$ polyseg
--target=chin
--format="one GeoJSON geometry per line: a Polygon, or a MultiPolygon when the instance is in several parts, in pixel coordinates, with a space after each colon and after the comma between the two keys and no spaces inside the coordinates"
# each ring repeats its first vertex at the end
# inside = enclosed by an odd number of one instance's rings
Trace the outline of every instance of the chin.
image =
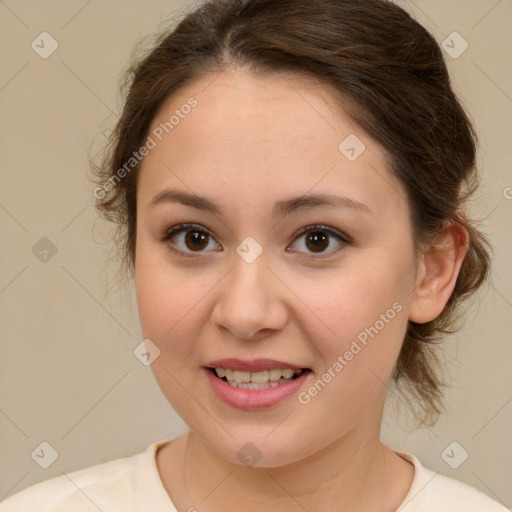
{"type": "Polygon", "coordinates": [[[272,440],[272,433],[269,437],[269,429],[265,428],[259,434],[251,435],[245,433],[231,437],[227,433],[222,441],[217,437],[211,439],[207,438],[206,441],[210,448],[225,459],[240,466],[251,467],[268,468],[279,467],[291,464],[303,458],[307,455],[304,451],[304,446],[299,451],[297,447],[300,443],[292,437],[283,438],[283,436],[277,436],[272,440]]]}

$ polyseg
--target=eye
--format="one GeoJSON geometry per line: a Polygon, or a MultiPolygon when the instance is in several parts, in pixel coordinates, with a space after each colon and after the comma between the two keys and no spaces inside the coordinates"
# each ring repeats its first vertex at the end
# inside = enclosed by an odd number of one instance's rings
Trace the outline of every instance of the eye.
{"type": "Polygon", "coordinates": [[[196,253],[206,252],[204,249],[220,248],[208,231],[198,225],[192,224],[179,224],[166,231],[160,239],[162,243],[172,242],[168,245],[170,250],[185,256],[193,256],[194,251],[196,253]]]}
{"type": "MultiPolygon", "coordinates": [[[[161,242],[166,244],[171,251],[187,257],[195,257],[194,253],[202,253],[214,250],[223,249],[215,241],[213,237],[206,228],[199,225],[186,223],[188,224],[179,224],[168,229],[160,238],[161,242]]],[[[320,254],[320,258],[326,257],[338,252],[345,245],[349,245],[351,242],[349,238],[336,230],[323,225],[315,225],[304,228],[296,234],[294,240],[299,240],[299,248],[290,250],[290,252],[306,252],[310,254],[320,254]],[[301,241],[300,237],[305,237],[301,241]],[[336,243],[332,243],[334,239],[336,243]]]]}
{"type": "MultiPolygon", "coordinates": [[[[308,254],[316,254],[321,253],[323,258],[327,256],[323,253],[327,253],[328,256],[338,252],[340,247],[350,244],[350,239],[336,230],[327,227],[322,225],[317,225],[304,228],[297,234],[295,240],[299,240],[298,246],[299,246],[298,252],[305,252],[312,251],[308,254]],[[336,242],[332,243],[333,238],[336,242]],[[305,234],[305,238],[301,239],[305,234]],[[333,249],[333,245],[336,247],[333,249]]],[[[296,249],[290,252],[297,252],[296,249]]]]}

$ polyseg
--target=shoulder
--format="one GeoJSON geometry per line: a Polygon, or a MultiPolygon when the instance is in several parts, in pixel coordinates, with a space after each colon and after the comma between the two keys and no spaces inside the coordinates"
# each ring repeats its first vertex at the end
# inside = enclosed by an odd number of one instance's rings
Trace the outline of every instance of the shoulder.
{"type": "Polygon", "coordinates": [[[0,505],[0,512],[27,512],[31,511],[46,512],[67,512],[78,511],[83,512],[103,510],[123,510],[127,512],[135,510],[134,487],[134,481],[135,473],[144,453],[140,453],[129,457],[117,459],[55,477],[28,487],[4,500],[0,505]]]}
{"type": "Polygon", "coordinates": [[[464,483],[437,473],[433,473],[437,475],[432,481],[432,488],[429,494],[429,504],[436,509],[454,512],[456,510],[463,512],[479,512],[484,510],[487,512],[509,512],[509,509],[482,492],[464,483]]]}
{"type": "Polygon", "coordinates": [[[399,455],[413,463],[415,467],[415,476],[410,490],[397,512],[511,512],[506,507],[475,488],[457,480],[448,477],[424,467],[414,455],[407,453],[394,451],[399,455]]]}

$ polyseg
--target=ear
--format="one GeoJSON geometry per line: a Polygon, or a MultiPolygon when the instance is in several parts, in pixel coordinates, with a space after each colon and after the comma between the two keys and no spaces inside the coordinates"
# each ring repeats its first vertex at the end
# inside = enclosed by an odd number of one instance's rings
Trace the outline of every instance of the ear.
{"type": "MultiPolygon", "coordinates": [[[[450,220],[445,226],[442,236],[435,244],[422,254],[418,267],[416,286],[412,293],[411,305],[409,319],[417,323],[425,323],[435,319],[441,314],[455,286],[460,269],[468,250],[469,237],[465,227],[450,220]]],[[[463,212],[459,210],[458,217],[464,217],[463,212]]]]}

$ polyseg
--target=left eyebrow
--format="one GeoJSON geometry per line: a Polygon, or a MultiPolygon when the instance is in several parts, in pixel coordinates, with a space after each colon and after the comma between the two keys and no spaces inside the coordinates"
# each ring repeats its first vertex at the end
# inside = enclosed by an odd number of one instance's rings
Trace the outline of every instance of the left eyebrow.
{"type": "MultiPolygon", "coordinates": [[[[273,209],[273,218],[280,218],[301,211],[324,206],[334,206],[353,209],[366,214],[373,215],[369,207],[363,203],[347,197],[325,194],[316,194],[295,197],[288,199],[276,202],[273,209]]],[[[210,212],[220,216],[223,215],[222,210],[215,202],[208,198],[182,191],[166,189],[156,195],[147,206],[146,209],[152,208],[157,204],[164,202],[175,202],[204,211],[210,212]]]]}
{"type": "Polygon", "coordinates": [[[323,206],[336,206],[346,208],[350,208],[366,214],[374,215],[368,206],[360,202],[350,198],[341,196],[325,194],[316,194],[314,195],[305,195],[277,202],[274,207],[273,216],[279,218],[289,215],[296,212],[323,206]]]}

